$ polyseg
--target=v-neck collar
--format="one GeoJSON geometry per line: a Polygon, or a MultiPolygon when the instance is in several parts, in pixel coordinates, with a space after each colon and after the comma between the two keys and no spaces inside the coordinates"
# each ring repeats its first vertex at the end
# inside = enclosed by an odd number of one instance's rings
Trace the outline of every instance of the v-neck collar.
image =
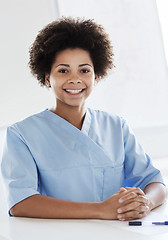
{"type": "Polygon", "coordinates": [[[71,130],[73,129],[77,131],[77,132],[81,132],[88,136],[89,128],[90,130],[91,120],[91,110],[88,108],[86,108],[86,112],[83,122],[81,130],[77,128],[70,123],[66,120],[61,117],[55,113],[51,112],[48,108],[43,111],[44,116],[48,118],[54,122],[60,127],[66,128],[67,130],[71,130]]]}
{"type": "Polygon", "coordinates": [[[88,136],[89,131],[91,124],[91,110],[88,108],[87,107],[85,117],[82,125],[81,132],[82,132],[86,135],[88,136]]]}

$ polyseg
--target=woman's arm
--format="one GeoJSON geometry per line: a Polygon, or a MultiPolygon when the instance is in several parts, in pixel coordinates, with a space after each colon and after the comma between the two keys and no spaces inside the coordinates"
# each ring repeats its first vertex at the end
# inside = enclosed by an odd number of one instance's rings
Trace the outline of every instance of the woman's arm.
{"type": "Polygon", "coordinates": [[[93,203],[87,203],[77,202],[62,200],[42,195],[38,194],[29,197],[22,201],[17,204],[11,208],[10,212],[13,216],[24,217],[45,218],[72,218],[70,219],[77,218],[98,218],[99,214],[99,204],[93,203]]]}
{"type": "Polygon", "coordinates": [[[154,182],[152,183],[151,183],[145,187],[144,191],[145,195],[149,201],[150,202],[149,205],[150,210],[152,210],[157,207],[161,205],[165,200],[167,195],[167,190],[165,186],[163,184],[154,182]]]}
{"type": "Polygon", "coordinates": [[[132,190],[118,192],[109,198],[104,201],[100,202],[77,202],[62,200],[42,195],[37,194],[27,198],[13,206],[10,211],[13,216],[25,217],[46,218],[71,219],[77,219],[75,218],[82,219],[117,219],[117,209],[123,205],[118,200],[125,195],[133,191],[138,194],[140,190],[136,189],[132,190]]]}
{"type": "Polygon", "coordinates": [[[150,211],[163,203],[166,197],[167,192],[166,188],[163,184],[157,183],[152,183],[147,185],[143,193],[143,191],[137,188],[127,188],[123,189],[102,202],[77,202],[62,200],[42,195],[34,195],[20,202],[13,207],[12,207],[10,211],[13,216],[27,217],[44,218],[72,219],[110,219],[112,220],[117,219],[124,220],[128,220],[145,217],[150,211]]]}

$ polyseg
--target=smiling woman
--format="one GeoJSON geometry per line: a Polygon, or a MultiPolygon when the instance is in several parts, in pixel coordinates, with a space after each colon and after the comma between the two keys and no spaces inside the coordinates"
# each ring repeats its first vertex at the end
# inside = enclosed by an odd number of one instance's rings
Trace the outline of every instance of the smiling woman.
{"type": "Polygon", "coordinates": [[[95,73],[98,75],[99,79],[106,76],[108,72],[113,66],[113,55],[112,46],[108,34],[104,30],[102,26],[97,24],[91,20],[84,20],[68,18],[62,18],[61,21],[55,21],[45,27],[38,35],[30,50],[30,59],[29,64],[32,74],[37,77],[41,85],[45,85],[45,74],[48,73],[49,74],[51,70],[51,67],[57,55],[61,50],[79,48],[88,51],[93,64],[95,73]]]}
{"type": "MultiPolygon", "coordinates": [[[[93,63],[91,58],[89,52],[79,48],[69,49],[64,50],[57,54],[56,58],[51,68],[50,74],[45,74],[45,82],[48,87],[51,87],[54,93],[56,101],[56,105],[51,111],[64,118],[64,113],[68,110],[68,106],[77,107],[77,111],[81,111],[83,116],[85,111],[84,104],[85,106],[85,101],[90,94],[97,79],[97,75],[95,74],[94,69],[93,63]]],[[[73,125],[81,129],[82,125],[78,123],[78,119],[76,119],[76,124],[74,123],[75,119],[73,115],[73,125]]]]}
{"type": "Polygon", "coordinates": [[[112,47],[108,37],[103,28],[92,20],[63,18],[53,22],[40,31],[30,51],[30,60],[29,64],[32,72],[41,84],[53,90],[55,97],[55,103],[54,107],[33,115],[8,127],[7,131],[2,160],[2,173],[7,190],[9,214],[16,216],[47,218],[90,218],[126,220],[145,217],[153,209],[163,203],[166,195],[166,190],[159,170],[153,166],[150,158],[137,141],[126,121],[122,118],[114,114],[109,114],[105,112],[86,108],[85,103],[87,98],[91,93],[94,86],[113,66],[113,56],[112,47]]]}

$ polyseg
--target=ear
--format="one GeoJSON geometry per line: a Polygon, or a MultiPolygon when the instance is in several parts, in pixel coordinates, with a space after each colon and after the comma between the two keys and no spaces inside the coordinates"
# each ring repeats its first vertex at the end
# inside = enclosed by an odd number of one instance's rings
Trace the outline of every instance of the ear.
{"type": "Polygon", "coordinates": [[[98,76],[99,75],[95,74],[94,86],[96,86],[98,82],[98,76]]]}
{"type": "Polygon", "coordinates": [[[45,84],[47,87],[51,87],[50,80],[50,75],[47,73],[45,73],[45,84]]]}

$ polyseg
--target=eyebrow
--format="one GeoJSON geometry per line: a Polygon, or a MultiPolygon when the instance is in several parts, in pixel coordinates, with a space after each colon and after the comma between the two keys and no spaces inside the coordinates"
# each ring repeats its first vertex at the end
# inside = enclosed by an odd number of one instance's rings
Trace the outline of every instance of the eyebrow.
{"type": "MultiPolygon", "coordinates": [[[[57,68],[59,66],[71,67],[70,66],[69,64],[60,64],[55,67],[57,68]]],[[[90,64],[86,63],[87,64],[80,64],[79,67],[86,66],[87,65],[93,68],[90,64]]]]}
{"type": "Polygon", "coordinates": [[[88,63],[84,64],[80,64],[79,67],[81,67],[87,65],[91,67],[93,67],[89,64],[88,63]]]}

